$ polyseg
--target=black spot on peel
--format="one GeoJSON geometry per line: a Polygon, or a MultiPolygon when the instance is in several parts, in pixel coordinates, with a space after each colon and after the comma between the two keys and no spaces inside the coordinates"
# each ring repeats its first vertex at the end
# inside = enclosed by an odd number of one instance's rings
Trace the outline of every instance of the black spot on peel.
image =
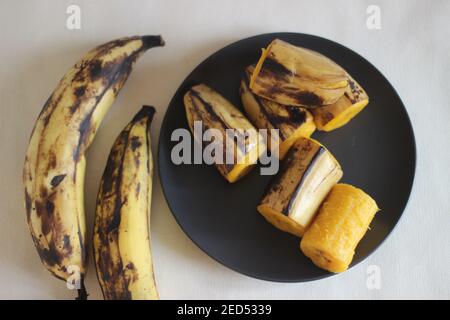
{"type": "Polygon", "coordinates": [[[57,165],[57,159],[56,154],[52,151],[50,151],[48,157],[48,165],[47,170],[55,169],[57,165]]]}
{"type": "Polygon", "coordinates": [[[96,61],[92,61],[89,66],[89,74],[92,79],[96,79],[97,78],[101,75],[102,71],[102,62],[99,60],[94,60],[96,61]]]}
{"type": "Polygon", "coordinates": [[[121,259],[113,260],[110,253],[113,250],[118,250],[118,236],[117,232],[110,234],[105,232],[106,228],[102,226],[99,230],[99,236],[101,243],[100,250],[96,254],[98,257],[97,269],[99,272],[99,276],[104,284],[102,291],[106,299],[127,300],[131,299],[131,294],[128,289],[129,277],[123,272],[127,270],[127,267],[124,267],[121,259]]]}
{"type": "Polygon", "coordinates": [[[110,42],[110,46],[113,47],[119,47],[123,46],[129,42],[131,40],[136,38],[128,37],[130,38],[124,38],[113,40],[110,42]]]}
{"type": "MultiPolygon", "coordinates": [[[[277,86],[275,86],[271,84],[265,83],[264,82],[260,84],[264,91],[264,96],[269,99],[271,100],[275,100],[277,96],[284,93],[284,90],[277,86]]],[[[268,77],[267,75],[263,75],[263,77],[268,77]]],[[[259,73],[261,74],[264,72],[262,71],[259,73]]]]}
{"type": "Polygon", "coordinates": [[[295,155],[298,150],[295,144],[290,148],[284,159],[280,164],[279,172],[271,178],[268,184],[265,189],[263,200],[272,193],[280,193],[283,188],[283,178],[286,174],[293,161],[295,161],[296,156],[295,155]]]}
{"type": "Polygon", "coordinates": [[[60,253],[55,246],[53,242],[49,242],[49,246],[48,248],[44,248],[41,246],[36,246],[39,255],[44,264],[50,266],[54,266],[60,264],[61,260],[61,257],[60,253]]]}
{"type": "Polygon", "coordinates": [[[70,242],[70,236],[68,235],[64,235],[63,240],[63,248],[65,252],[69,254],[72,253],[72,246],[70,242]]]}
{"type": "Polygon", "coordinates": [[[107,164],[103,173],[102,180],[102,193],[103,197],[108,196],[113,190],[113,186],[115,191],[119,191],[118,190],[116,185],[119,183],[118,174],[120,172],[116,172],[116,170],[119,171],[118,164],[117,165],[118,159],[123,158],[123,145],[125,145],[129,134],[129,130],[125,130],[121,132],[116,140],[108,157],[107,164]]]}
{"type": "Polygon", "coordinates": [[[126,271],[128,271],[127,278],[126,276],[127,288],[128,288],[130,281],[133,282],[137,281],[139,277],[139,275],[133,263],[131,262],[126,265],[126,271]]]}
{"type": "Polygon", "coordinates": [[[75,98],[76,98],[74,103],[70,106],[70,110],[71,114],[74,114],[79,108],[81,104],[86,98],[86,85],[84,85],[77,87],[74,91],[75,98]]]}
{"type": "MultiPolygon", "coordinates": [[[[323,105],[323,99],[312,92],[306,91],[290,90],[281,86],[269,85],[263,82],[259,84],[264,88],[265,92],[264,93],[267,98],[276,101],[278,95],[285,95],[291,98],[300,105],[306,106],[311,108],[323,105]]],[[[264,78],[273,78],[273,82],[290,82],[290,79],[296,75],[282,64],[272,57],[268,56],[265,60],[260,71],[260,76],[264,78]]]]}
{"type": "Polygon", "coordinates": [[[325,124],[331,121],[334,117],[334,115],[330,112],[325,110],[321,110],[321,114],[320,112],[321,118],[323,123],[325,124]]]}
{"type": "Polygon", "coordinates": [[[104,171],[102,181],[102,194],[108,194],[112,191],[113,185],[116,180],[114,176],[115,166],[115,154],[114,156],[115,151],[112,151],[108,159],[107,164],[104,171]]]}
{"type": "Polygon", "coordinates": [[[41,228],[43,235],[47,235],[52,231],[53,227],[53,216],[54,210],[55,208],[53,203],[49,200],[48,200],[43,203],[40,201],[36,201],[36,210],[37,214],[41,219],[41,228]]]}
{"type": "Polygon", "coordinates": [[[46,203],[45,208],[46,206],[46,211],[49,216],[53,215],[55,207],[52,201],[51,200],[47,200],[46,203]]]}
{"type": "Polygon", "coordinates": [[[86,99],[85,97],[86,89],[86,85],[81,85],[83,86],[78,87],[74,90],[75,100],[75,101],[69,108],[70,112],[72,115],[78,110],[79,110],[81,103],[86,99]]]}
{"type": "Polygon", "coordinates": [[[62,174],[60,175],[54,176],[51,181],[51,184],[53,188],[57,187],[64,179],[66,176],[66,174],[62,174]]]}
{"type": "Polygon", "coordinates": [[[45,112],[53,105],[52,101],[53,97],[53,93],[46,101],[44,104],[43,108],[42,109],[39,114],[39,118],[42,117],[45,112]]]}
{"type": "Polygon", "coordinates": [[[135,153],[134,159],[136,168],[138,168],[140,165],[140,153],[139,151],[136,155],[135,153]]]}
{"type": "Polygon", "coordinates": [[[35,201],[36,214],[38,218],[39,217],[43,214],[45,214],[46,211],[45,206],[41,201],[35,201]]]}
{"type": "Polygon", "coordinates": [[[102,183],[102,193],[105,194],[109,194],[112,189],[113,182],[114,180],[112,176],[113,172],[113,168],[110,166],[105,167],[104,176],[102,183]]]}
{"type": "Polygon", "coordinates": [[[140,193],[141,185],[142,184],[138,183],[135,190],[135,194],[136,198],[138,198],[140,193]]]}
{"type": "Polygon", "coordinates": [[[138,136],[133,136],[131,139],[131,147],[133,151],[137,151],[135,150],[140,147],[142,144],[138,136]]]}
{"type": "Polygon", "coordinates": [[[317,95],[312,92],[307,91],[289,90],[285,88],[274,86],[266,86],[264,94],[270,99],[276,101],[278,95],[284,95],[290,97],[300,105],[309,107],[310,108],[320,107],[323,103],[323,99],[317,95]]]}
{"type": "Polygon", "coordinates": [[[287,111],[288,110],[290,118],[289,116],[289,118],[291,122],[298,124],[304,123],[306,119],[306,112],[297,107],[291,106],[286,106],[287,111]]]}
{"type": "Polygon", "coordinates": [[[101,58],[106,55],[110,53],[112,48],[119,46],[123,46],[131,40],[131,38],[126,38],[124,39],[114,40],[101,45],[94,49],[96,52],[95,57],[91,58],[93,60],[83,61],[75,66],[78,71],[74,77],[74,81],[82,83],[85,82],[86,76],[89,76],[92,69],[92,73],[95,74],[101,66],[101,58]]]}
{"type": "Polygon", "coordinates": [[[29,221],[31,216],[32,206],[32,199],[26,189],[25,192],[25,203],[26,209],[27,221],[29,221]]]}
{"type": "Polygon", "coordinates": [[[294,75],[292,71],[287,68],[282,64],[269,56],[264,60],[264,62],[261,70],[267,70],[271,72],[274,75],[279,77],[292,76],[294,75]]]}
{"type": "Polygon", "coordinates": [[[119,228],[121,219],[120,213],[122,205],[123,205],[119,197],[117,197],[113,212],[113,216],[112,219],[108,225],[107,229],[107,233],[110,233],[119,228]]]}
{"type": "Polygon", "coordinates": [[[39,117],[43,116],[44,125],[45,127],[47,126],[49,122],[54,109],[59,103],[61,101],[62,97],[62,94],[55,98],[54,99],[53,94],[46,102],[39,116],[39,117]],[[45,117],[44,115],[45,113],[45,117]]]}
{"type": "Polygon", "coordinates": [[[79,99],[79,98],[83,97],[86,91],[86,85],[82,85],[82,86],[76,88],[74,92],[75,96],[79,99]]]}
{"type": "Polygon", "coordinates": [[[121,292],[120,297],[118,300],[132,300],[132,295],[130,291],[128,289],[129,280],[127,279],[125,279],[124,290],[125,291],[121,292]]]}
{"type": "Polygon", "coordinates": [[[72,104],[69,108],[70,112],[72,115],[78,110],[81,103],[81,99],[77,99],[74,104],[72,104]]]}
{"type": "Polygon", "coordinates": [[[92,62],[89,68],[89,76],[93,82],[94,81],[100,79],[105,80],[107,84],[111,84],[115,80],[117,79],[119,74],[126,73],[128,74],[130,70],[127,70],[127,68],[131,69],[132,60],[136,57],[132,56],[128,57],[124,55],[116,58],[116,59],[103,63],[99,59],[92,62]]]}
{"type": "Polygon", "coordinates": [[[110,253],[106,250],[101,250],[99,257],[99,261],[98,266],[101,271],[102,278],[104,282],[104,283],[108,283],[112,276],[109,267],[113,265],[113,261],[112,261],[110,253]]]}
{"type": "Polygon", "coordinates": [[[300,104],[305,106],[316,107],[321,106],[323,103],[323,99],[317,95],[311,92],[305,92],[301,91],[299,92],[286,92],[286,95],[290,96],[300,104]]]}
{"type": "MultiPolygon", "coordinates": [[[[120,192],[116,194],[116,196],[115,203],[113,211],[112,218],[107,227],[107,233],[110,233],[114,231],[119,229],[121,221],[121,211],[122,207],[127,201],[127,196],[125,196],[123,201],[121,201],[121,196],[120,192]]],[[[120,190],[120,183],[115,186],[119,188],[117,189],[120,190]]]]}
{"type": "Polygon", "coordinates": [[[79,141],[77,147],[76,147],[73,155],[73,159],[77,162],[79,161],[81,154],[81,150],[85,143],[90,132],[91,123],[91,119],[92,113],[89,113],[83,120],[80,125],[79,130],[80,138],[79,136],[79,141]]]}
{"type": "Polygon", "coordinates": [[[348,79],[348,84],[352,92],[353,91],[356,89],[356,85],[355,85],[354,81],[353,81],[350,79],[348,79]]]}
{"type": "Polygon", "coordinates": [[[42,198],[46,198],[48,194],[47,188],[46,188],[43,186],[41,186],[40,191],[40,197],[42,198]]]}
{"type": "MultiPolygon", "coordinates": [[[[214,109],[210,103],[203,99],[203,98],[198,92],[191,88],[190,92],[194,97],[201,101],[201,102],[206,110],[213,121],[222,123],[225,129],[227,126],[222,120],[214,111],[214,109]]],[[[195,108],[199,109],[199,106],[196,105],[195,100],[196,99],[191,100],[195,108]]]]}

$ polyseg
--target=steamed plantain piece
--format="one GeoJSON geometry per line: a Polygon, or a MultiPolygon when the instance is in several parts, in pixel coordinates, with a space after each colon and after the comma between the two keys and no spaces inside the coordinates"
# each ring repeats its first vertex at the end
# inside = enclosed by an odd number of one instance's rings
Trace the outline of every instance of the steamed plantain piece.
{"type": "Polygon", "coordinates": [[[241,98],[245,111],[252,122],[260,129],[268,129],[268,138],[270,138],[270,129],[279,129],[279,156],[282,160],[285,155],[294,142],[300,137],[310,137],[315,130],[314,120],[312,114],[304,108],[293,106],[286,106],[258,96],[251,92],[249,85],[251,76],[254,70],[254,66],[252,65],[246,68],[246,69],[240,85],[240,92],[241,98]]]}
{"type": "Polygon", "coordinates": [[[324,199],[333,186],[339,181],[343,174],[340,165],[330,152],[326,148],[316,141],[308,138],[300,137],[294,144],[288,152],[281,165],[280,171],[273,179],[266,190],[262,200],[257,209],[266,219],[276,227],[282,230],[300,237],[302,236],[314,217],[317,210],[324,199]]]}
{"type": "Polygon", "coordinates": [[[223,146],[221,155],[215,155],[222,159],[214,162],[221,175],[231,183],[235,182],[249,172],[260,156],[266,149],[263,137],[259,134],[257,130],[236,107],[214,90],[204,84],[200,84],[193,87],[185,94],[184,99],[186,114],[189,126],[194,136],[198,143],[203,144],[194,133],[194,122],[201,121],[201,127],[203,132],[209,129],[216,129],[220,131],[220,136],[213,143],[223,146]],[[228,133],[226,129],[233,129],[233,134],[228,133]],[[237,141],[236,137],[241,139],[242,144],[237,141]],[[227,161],[227,157],[231,157],[231,161],[227,161]]]}
{"type": "Polygon", "coordinates": [[[314,116],[315,123],[318,129],[322,131],[331,131],[341,127],[348,123],[355,116],[362,111],[369,101],[369,97],[362,87],[349,75],[349,85],[343,96],[335,103],[330,105],[317,108],[311,110],[314,116]]]}
{"type": "Polygon", "coordinates": [[[345,271],[351,262],[355,253],[355,249],[362,238],[365,234],[374,216],[379,209],[375,201],[363,191],[348,184],[337,184],[331,191],[322,205],[314,221],[303,237],[300,245],[302,252],[312,260],[314,264],[323,269],[336,273],[345,271]]]}
{"type": "Polygon", "coordinates": [[[345,70],[328,58],[317,52],[307,49],[295,46],[276,38],[262,53],[253,73],[250,83],[250,88],[255,94],[284,105],[303,106],[307,108],[314,108],[335,103],[342,96],[346,90],[348,85],[348,77],[345,70]]]}

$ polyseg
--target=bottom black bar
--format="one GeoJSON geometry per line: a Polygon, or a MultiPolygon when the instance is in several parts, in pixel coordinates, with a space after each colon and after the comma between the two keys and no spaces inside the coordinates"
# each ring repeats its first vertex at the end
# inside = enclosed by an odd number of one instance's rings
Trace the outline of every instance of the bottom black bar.
{"type": "Polygon", "coordinates": [[[277,300],[253,301],[226,301],[214,300],[208,301],[200,300],[172,301],[168,300],[156,301],[14,301],[0,301],[0,306],[3,312],[10,307],[15,315],[29,311],[45,313],[85,317],[88,313],[90,317],[97,315],[104,317],[109,316],[128,316],[138,313],[149,319],[272,319],[281,317],[286,318],[300,318],[308,314],[315,314],[320,318],[327,316],[334,316],[351,313],[361,309],[365,315],[385,317],[393,309],[397,309],[403,313],[413,313],[417,315],[417,311],[421,311],[442,309],[448,312],[449,300],[433,301],[399,301],[389,300],[385,301],[377,300],[352,301],[348,300],[337,301],[331,300],[322,301],[314,300],[291,301],[277,300]]]}

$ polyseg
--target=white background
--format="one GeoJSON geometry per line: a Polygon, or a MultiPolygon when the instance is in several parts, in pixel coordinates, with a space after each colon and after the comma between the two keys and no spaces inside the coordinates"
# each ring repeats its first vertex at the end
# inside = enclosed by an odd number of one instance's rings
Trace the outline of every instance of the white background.
{"type": "MultiPolygon", "coordinates": [[[[410,201],[398,226],[383,246],[366,260],[344,274],[311,283],[283,284],[260,281],[238,274],[217,263],[200,251],[184,234],[174,220],[162,196],[159,180],[155,177],[154,203],[152,213],[152,234],[156,275],[162,299],[231,298],[303,299],[332,298],[342,299],[353,298],[369,299],[390,298],[450,298],[450,182],[450,147],[449,143],[450,101],[450,1],[264,1],[216,1],[212,0],[168,1],[34,1],[0,0],[0,147],[0,298],[72,299],[76,293],[66,289],[64,283],[51,277],[41,265],[27,230],[23,200],[21,177],[24,154],[33,124],[42,106],[65,71],[90,48],[118,37],[139,34],[162,34],[167,42],[166,48],[151,50],[139,60],[133,73],[104,122],[89,152],[86,185],[86,205],[90,231],[97,188],[113,140],[142,104],[154,104],[158,112],[152,130],[155,154],[161,121],[170,99],[181,82],[196,65],[215,51],[232,42],[256,34],[279,31],[303,32],[325,37],[347,46],[367,58],[392,82],[406,106],[415,130],[418,152],[416,178],[410,201]],[[66,7],[77,3],[81,9],[81,30],[67,30],[66,25],[66,7]],[[368,30],[366,9],[371,3],[381,7],[381,30],[368,30]],[[381,269],[381,290],[369,290],[366,285],[367,267],[373,264],[381,269]]],[[[92,298],[101,298],[91,259],[87,280],[87,286],[92,298]]]]}

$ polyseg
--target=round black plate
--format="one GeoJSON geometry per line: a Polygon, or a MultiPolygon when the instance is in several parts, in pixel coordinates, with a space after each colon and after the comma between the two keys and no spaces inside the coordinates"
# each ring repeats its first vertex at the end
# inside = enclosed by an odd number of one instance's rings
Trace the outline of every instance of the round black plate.
{"type": "Polygon", "coordinates": [[[352,265],[362,261],[377,248],[395,227],[407,203],[414,179],[416,154],[413,130],[403,103],[389,82],[373,65],[353,51],[337,43],[315,36],[293,33],[275,33],[256,36],[236,42],[216,52],[200,64],[183,82],[171,101],[162,124],[159,143],[159,172],[163,190],[170,209],[183,230],[203,251],[227,267],[249,276],[270,281],[293,282],[308,281],[332,275],[314,266],[310,260],[303,255],[299,248],[299,239],[276,229],[257,213],[256,207],[271,176],[261,176],[258,166],[246,177],[234,184],[227,183],[213,166],[203,165],[174,165],[171,160],[171,149],[177,142],[171,142],[171,133],[178,128],[188,128],[183,105],[183,96],[190,86],[202,82],[212,87],[237,106],[242,108],[238,90],[241,75],[245,67],[258,59],[262,48],[267,46],[273,39],[278,38],[293,44],[315,50],[331,58],[347,70],[365,89],[370,97],[370,104],[346,126],[329,133],[316,132],[313,137],[323,143],[335,156],[343,167],[344,176],[341,182],[349,183],[363,189],[375,199],[382,210],[376,216],[369,230],[357,248],[352,265]]]}

